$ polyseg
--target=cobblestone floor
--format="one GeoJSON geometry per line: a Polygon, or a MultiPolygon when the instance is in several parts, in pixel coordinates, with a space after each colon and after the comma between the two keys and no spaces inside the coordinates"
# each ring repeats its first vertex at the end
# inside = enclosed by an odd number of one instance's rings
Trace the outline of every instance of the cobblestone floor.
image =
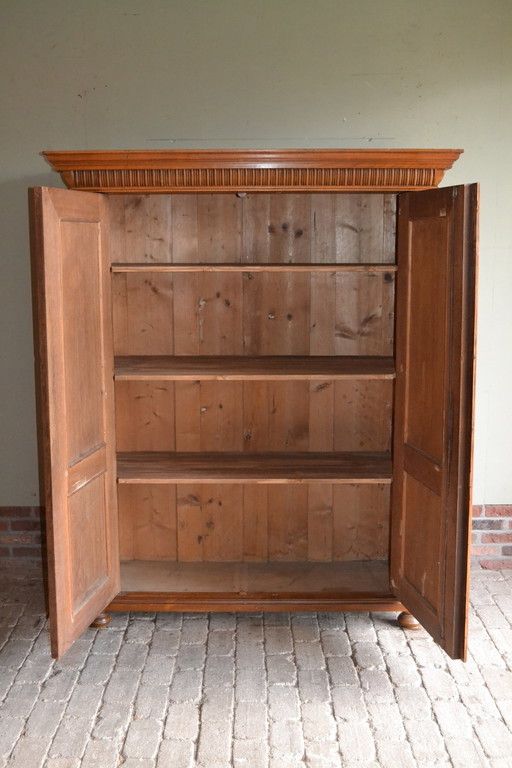
{"type": "Polygon", "coordinates": [[[473,767],[512,768],[512,572],[473,571],[469,659],[466,663],[450,661],[424,631],[403,632],[388,614],[198,614],[115,614],[108,629],[89,630],[59,662],[51,660],[39,573],[0,569],[0,768],[190,768],[242,768],[335,768],[473,767]]]}

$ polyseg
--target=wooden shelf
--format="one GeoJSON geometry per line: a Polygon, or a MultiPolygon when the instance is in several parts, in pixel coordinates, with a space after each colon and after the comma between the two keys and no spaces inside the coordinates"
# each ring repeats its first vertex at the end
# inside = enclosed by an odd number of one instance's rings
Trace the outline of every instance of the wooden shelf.
{"type": "Polygon", "coordinates": [[[393,357],[323,356],[270,356],[252,357],[230,356],[121,356],[115,359],[115,376],[117,380],[249,380],[320,380],[343,379],[393,379],[395,375],[393,357]]]}
{"type": "Polygon", "coordinates": [[[313,272],[317,271],[326,272],[360,272],[393,273],[397,271],[397,266],[393,264],[351,263],[246,263],[169,263],[141,262],[127,263],[118,262],[111,264],[112,273],[130,273],[134,272],[151,273],[173,272],[182,273],[207,272],[244,272],[248,273],[259,272],[313,272]]]}
{"type": "Polygon", "coordinates": [[[281,562],[187,562],[144,560],[128,560],[121,563],[121,590],[126,591],[140,591],[190,593],[241,594],[259,596],[279,593],[283,595],[312,594],[332,595],[337,597],[390,596],[388,565],[387,560],[373,560],[319,563],[303,561],[281,562]]]}
{"type": "Polygon", "coordinates": [[[118,483],[302,483],[306,482],[325,483],[390,483],[392,474],[391,459],[389,453],[369,452],[309,453],[305,452],[287,453],[240,453],[224,452],[192,453],[156,452],[125,452],[117,455],[118,483]]]}

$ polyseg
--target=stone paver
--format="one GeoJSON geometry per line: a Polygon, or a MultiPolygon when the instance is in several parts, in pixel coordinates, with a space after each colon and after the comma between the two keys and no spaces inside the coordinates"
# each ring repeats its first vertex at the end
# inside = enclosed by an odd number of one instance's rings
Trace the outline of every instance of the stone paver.
{"type": "Polygon", "coordinates": [[[40,573],[34,566],[7,567],[0,565],[0,768],[190,768],[500,768],[512,767],[512,572],[473,570],[468,663],[453,662],[436,646],[425,631],[403,632],[387,614],[115,614],[108,629],[88,630],[61,660],[51,660],[40,573]]]}

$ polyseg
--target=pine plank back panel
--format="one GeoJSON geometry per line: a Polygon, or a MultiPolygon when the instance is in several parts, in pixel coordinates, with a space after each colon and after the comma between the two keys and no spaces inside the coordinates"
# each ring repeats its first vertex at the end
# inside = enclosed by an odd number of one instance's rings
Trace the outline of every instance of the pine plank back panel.
{"type": "MultiPolygon", "coordinates": [[[[111,197],[112,263],[247,264],[246,272],[154,273],[114,273],[114,330],[116,355],[239,355],[258,358],[267,355],[392,355],[394,273],[250,272],[251,265],[282,264],[366,263],[394,264],[395,194],[316,195],[288,194],[227,195],[119,196],[111,197]]],[[[390,449],[392,382],[366,381],[220,382],[195,380],[187,383],[116,381],[117,439],[119,451],[313,451],[386,450],[390,449]]],[[[122,547],[125,558],[134,552],[171,559],[311,559],[327,561],[343,550],[340,538],[339,510],[334,514],[332,488],[314,484],[303,488],[274,488],[270,494],[256,486],[219,486],[221,507],[210,502],[203,484],[177,489],[170,514],[177,519],[162,530],[162,541],[176,528],[177,540],[163,553],[161,541],[146,531],[147,508],[152,496],[123,490],[120,494],[120,526],[129,545],[122,547]]],[[[388,510],[380,505],[381,530],[387,530],[388,510]]],[[[365,511],[360,509],[360,525],[366,529],[365,511]]],[[[360,555],[370,557],[371,546],[360,555]]],[[[376,549],[383,556],[381,542],[376,549]]]]}

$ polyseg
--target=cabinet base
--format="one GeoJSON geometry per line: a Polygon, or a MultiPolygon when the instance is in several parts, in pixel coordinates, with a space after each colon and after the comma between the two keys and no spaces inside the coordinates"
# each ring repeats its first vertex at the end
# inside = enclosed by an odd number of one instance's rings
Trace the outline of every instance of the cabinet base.
{"type": "Polygon", "coordinates": [[[122,592],[116,596],[107,608],[111,611],[205,612],[318,612],[367,612],[371,611],[398,612],[403,610],[403,605],[390,596],[381,597],[363,596],[326,597],[325,595],[241,595],[212,593],[208,594],[181,594],[161,592],[157,593],[131,592],[122,592]]]}

